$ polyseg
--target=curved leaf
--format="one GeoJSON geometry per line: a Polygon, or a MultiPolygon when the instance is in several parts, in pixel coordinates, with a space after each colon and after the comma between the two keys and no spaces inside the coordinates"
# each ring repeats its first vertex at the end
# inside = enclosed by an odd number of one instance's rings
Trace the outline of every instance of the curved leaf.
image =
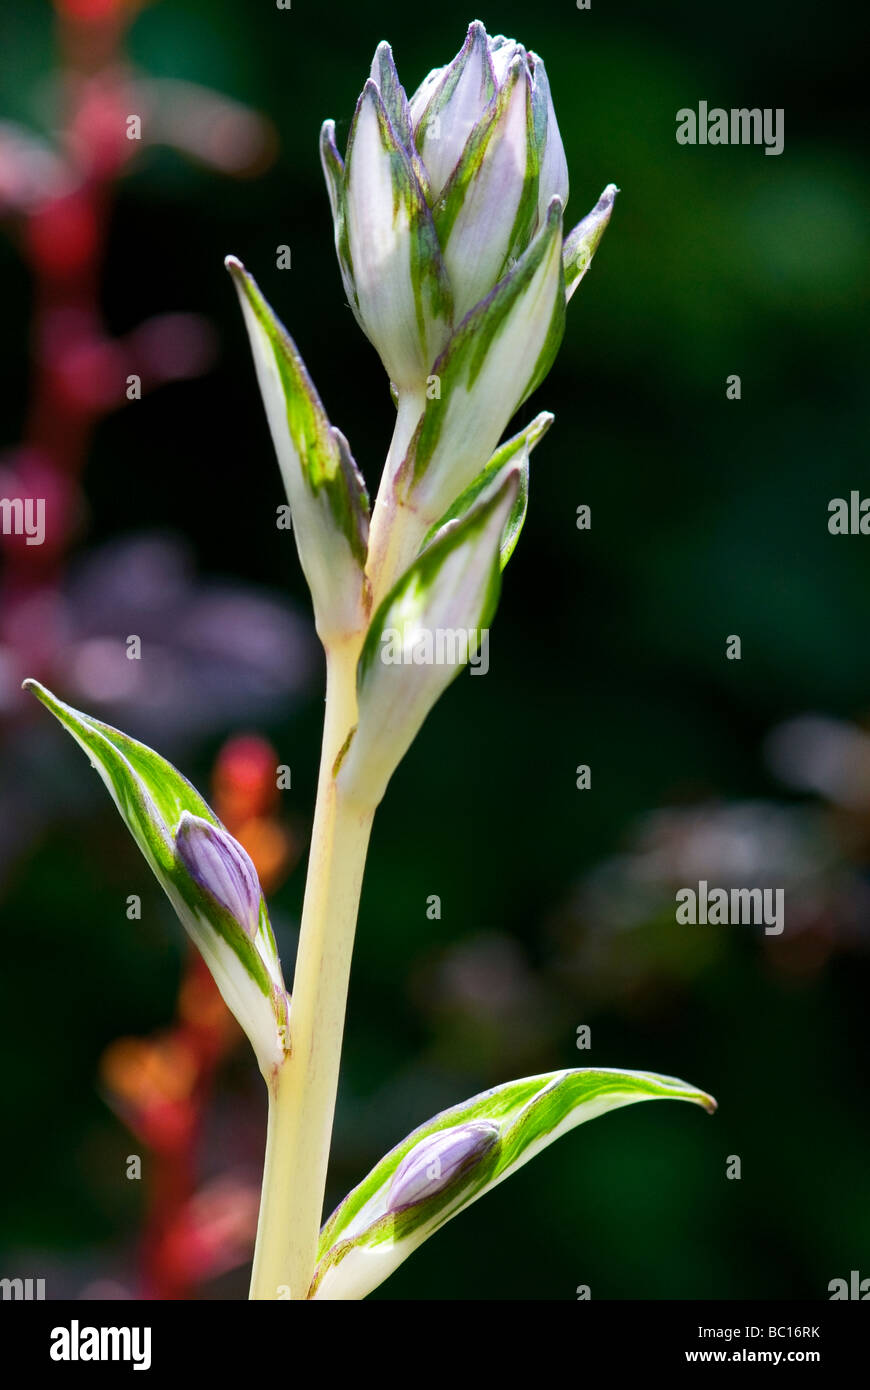
{"type": "Polygon", "coordinates": [[[35,680],[23,682],[54,715],[80,745],[105,784],[117,808],[191,938],[203,956],[226,1003],[250,1039],[264,1074],[282,1061],[287,1047],[288,1001],[267,908],[250,862],[197,791],[176,769],[154,751],[117,730],[66,705],[35,680]],[[202,833],[212,828],[209,854],[221,861],[211,872],[201,851],[178,841],[178,832],[192,827],[202,833]],[[252,881],[244,887],[253,899],[245,915],[229,909],[234,896],[245,897],[237,882],[233,892],[220,891],[249,873],[252,881]]]}
{"type": "Polygon", "coordinates": [[[357,667],[358,723],[342,754],[336,773],[338,784],[354,801],[374,807],[380,802],[392,775],[436,701],[469,661],[483,673],[486,669],[478,654],[487,651],[489,624],[496,610],[500,588],[499,548],[515,504],[521,480],[520,465],[510,462],[460,519],[449,522],[395,584],[373,616],[357,667]]]}
{"type": "Polygon", "coordinates": [[[619,189],[613,184],[609,184],[603,191],[596,205],[577,225],[565,239],[563,253],[566,294],[566,303],[572,297],[588,270],[612,214],[614,201],[619,189]]]}
{"type": "Polygon", "coordinates": [[[518,464],[520,471],[519,489],[501,537],[499,552],[500,569],[503,571],[515,548],[524,523],[528,504],[529,482],[529,455],[547,432],[554,419],[550,412],[542,412],[523,430],[500,447],[470,485],[455,501],[424,538],[421,550],[430,544],[447,524],[464,516],[482,493],[510,464],[518,464]]]}
{"type": "Polygon", "coordinates": [[[690,1101],[712,1112],[717,1104],[709,1095],[675,1078],[650,1073],[608,1069],[577,1069],[536,1076],[498,1086],[436,1116],[399,1143],[343,1201],[322,1229],[318,1263],[309,1297],[323,1299],[361,1299],[385,1280],[418,1246],[446,1222],[571,1129],[610,1110],[640,1101],[663,1099],[690,1101]]]}
{"type": "Polygon", "coordinates": [[[226,264],[236,287],[250,341],[260,391],[289,502],[300,561],[311,592],[318,632],[324,642],[362,626],[367,612],[367,587],[364,575],[369,532],[369,502],[364,483],[343,433],[331,425],[296,345],[263,296],[254,278],[235,257],[227,257],[226,264]]]}

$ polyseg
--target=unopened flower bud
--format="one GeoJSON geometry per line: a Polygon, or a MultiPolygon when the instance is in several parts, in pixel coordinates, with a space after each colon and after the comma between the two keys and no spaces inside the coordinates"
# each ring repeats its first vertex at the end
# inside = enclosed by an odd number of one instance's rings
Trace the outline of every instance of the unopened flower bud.
{"type": "Polygon", "coordinates": [[[107,787],[120,814],[207,965],[224,1000],[250,1040],[263,1073],[268,1077],[283,1061],[289,1047],[289,1002],[275,940],[255,868],[246,851],[216,820],[207,804],[185,778],[158,754],[118,730],[66,705],[32,679],[25,683],[83,748],[107,787]]]}
{"type": "Polygon", "coordinates": [[[351,306],[399,390],[422,391],[434,363],[467,313],[486,298],[526,251],[545,224],[554,196],[563,208],[568,195],[568,171],[543,62],[533,53],[504,36],[489,37],[483,25],[475,20],[459,53],[452,62],[431,72],[409,102],[400,83],[389,45],[380,44],[353,120],[345,163],[336,147],[334,122],[324,124],[321,151],[333,210],[337,252],[351,306]]]}
{"type": "Polygon", "coordinates": [[[498,1138],[498,1126],[489,1122],[474,1122],[441,1131],[422,1140],[406,1156],[396,1171],[390,1187],[387,1210],[394,1213],[402,1211],[439,1193],[479,1163],[492,1149],[498,1138]]]}
{"type": "Polygon", "coordinates": [[[216,902],[218,906],[231,915],[252,942],[256,938],[259,926],[261,890],[256,870],[247,852],[226,830],[184,811],[176,831],[176,847],[179,857],[198,886],[216,902]]]}

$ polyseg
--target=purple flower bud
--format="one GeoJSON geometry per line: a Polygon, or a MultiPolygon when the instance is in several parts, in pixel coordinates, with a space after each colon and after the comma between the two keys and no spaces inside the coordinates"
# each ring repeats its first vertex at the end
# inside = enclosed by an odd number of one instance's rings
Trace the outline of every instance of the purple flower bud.
{"type": "Polygon", "coordinates": [[[499,1132],[497,1126],[488,1122],[473,1122],[438,1132],[422,1140],[405,1156],[394,1175],[390,1189],[387,1210],[396,1214],[440,1192],[460,1175],[478,1163],[497,1141],[499,1132]]]}
{"type": "Polygon", "coordinates": [[[252,941],[256,938],[259,924],[261,890],[256,870],[247,852],[225,829],[184,811],[176,831],[175,842],[178,856],[196,883],[226,911],[230,913],[252,941]]]}

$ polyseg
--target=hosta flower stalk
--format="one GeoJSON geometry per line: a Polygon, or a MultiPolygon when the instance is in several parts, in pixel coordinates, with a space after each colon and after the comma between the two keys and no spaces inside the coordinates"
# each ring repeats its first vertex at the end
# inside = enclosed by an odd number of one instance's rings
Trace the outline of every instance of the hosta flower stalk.
{"type": "Polygon", "coordinates": [[[372,508],[348,439],[326,413],[341,409],[336,385],[321,400],[297,346],[239,260],[226,259],[238,296],[326,662],[325,722],[300,936],[290,1001],[254,864],[185,779],[149,749],[68,706],[34,683],[35,692],[86,750],[251,1042],[268,1085],[269,1108],[263,1187],[251,1290],[255,1299],[362,1298],[441,1225],[576,1124],[618,1106],[649,1099],[682,1099],[713,1108],[710,1097],[683,1082],[649,1073],[583,1069],[507,1082],[428,1120],[384,1157],[320,1229],[354,937],[371,825],[394,772],[436,702],[488,634],[497,607],[502,572],[517,544],[528,506],[531,456],[554,421],[544,410],[503,440],[511,418],[546,377],[566,328],[566,305],[587,272],[611,215],[616,188],[609,184],[589,214],[564,235],[569,173],[545,67],[538,55],[474,22],[458,55],[406,96],[388,44],[378,46],[341,154],[331,120],[322,127],[321,148],[343,288],[358,323],[381,357],[396,406],[395,429],[372,508]],[[431,658],[433,634],[469,635],[431,658]]]}

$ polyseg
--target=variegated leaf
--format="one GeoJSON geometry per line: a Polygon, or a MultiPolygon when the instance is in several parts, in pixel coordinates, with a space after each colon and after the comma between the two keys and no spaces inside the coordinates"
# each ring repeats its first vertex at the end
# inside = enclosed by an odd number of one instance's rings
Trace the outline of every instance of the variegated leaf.
{"type": "Polygon", "coordinates": [[[675,1078],[648,1073],[608,1069],[580,1069],[535,1076],[493,1088],[435,1116],[392,1149],[340,1205],[322,1229],[316,1272],[308,1297],[316,1299],[361,1299],[377,1287],[424,1241],[448,1221],[573,1128],[606,1112],[644,1100],[671,1099],[695,1103],[712,1112],[717,1104],[709,1095],[675,1078]]]}
{"type": "Polygon", "coordinates": [[[529,455],[547,432],[555,417],[550,412],[542,412],[522,431],[501,446],[473,482],[453,503],[444,515],[431,529],[424,541],[424,547],[433,540],[445,525],[463,516],[487,487],[512,463],[520,467],[520,481],[516,499],[509,515],[501,538],[499,551],[500,567],[504,569],[515,548],[524,523],[528,504],[529,482],[529,455]]]}
{"type": "Polygon", "coordinates": [[[261,392],[289,503],[300,559],[312,596],[317,630],[324,642],[356,631],[363,625],[367,612],[367,594],[364,573],[368,544],[369,506],[365,485],[342,432],[332,427],[293,340],[273,312],[253,278],[235,257],[229,257],[226,263],[236,286],[251,344],[261,392]]]}
{"type": "Polygon", "coordinates": [[[360,658],[357,671],[358,723],[342,753],[336,781],[351,799],[374,807],[380,802],[389,780],[434,704],[468,661],[479,666],[500,590],[499,544],[516,498],[520,480],[518,466],[509,466],[459,520],[449,522],[396,583],[374,614],[360,658]]]}
{"type": "Polygon", "coordinates": [[[588,270],[611,216],[616,195],[619,191],[614,184],[608,184],[594,208],[577,225],[566,238],[563,252],[566,292],[566,299],[570,300],[588,270]]]}
{"type": "Polygon", "coordinates": [[[554,198],[549,210],[547,224],[514,268],[462,322],[432,370],[440,383],[440,395],[426,401],[425,409],[407,455],[395,477],[394,488],[399,504],[410,504],[424,525],[417,542],[473,480],[491,457],[511,416],[548,372],[564,332],[565,310],[561,249],[561,204],[554,198]]]}
{"type": "Polygon", "coordinates": [[[289,1004],[267,908],[253,868],[244,850],[235,842],[197,791],[175,768],[152,750],[110,726],[68,706],[34,680],[24,684],[49,709],[85,752],[107,788],[124,821],[189,934],[203,956],[224,999],[249,1038],[265,1076],[283,1060],[288,1043],[289,1004]]]}

